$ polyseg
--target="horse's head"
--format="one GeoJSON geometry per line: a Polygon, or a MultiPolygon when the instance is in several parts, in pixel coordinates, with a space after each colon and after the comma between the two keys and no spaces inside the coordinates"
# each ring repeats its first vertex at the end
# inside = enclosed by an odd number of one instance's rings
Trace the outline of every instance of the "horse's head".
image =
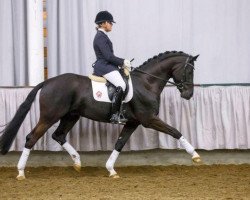
{"type": "Polygon", "coordinates": [[[199,55],[193,57],[191,56],[189,56],[187,57],[185,62],[177,62],[177,64],[173,67],[172,76],[174,77],[172,77],[177,86],[177,87],[181,94],[181,97],[188,100],[193,96],[193,87],[194,89],[193,80],[194,66],[194,62],[198,57],[199,55]]]}
{"type": "Polygon", "coordinates": [[[136,74],[140,73],[143,74],[141,77],[145,83],[145,87],[149,90],[149,89],[153,91],[157,94],[160,94],[167,83],[175,85],[179,89],[182,98],[189,100],[193,95],[193,90],[194,86],[193,82],[194,64],[199,55],[193,57],[182,52],[171,51],[171,52],[167,51],[164,53],[160,53],[159,55],[149,59],[137,68],[133,68],[136,74]],[[173,78],[174,82],[169,81],[170,78],[173,78]]]}

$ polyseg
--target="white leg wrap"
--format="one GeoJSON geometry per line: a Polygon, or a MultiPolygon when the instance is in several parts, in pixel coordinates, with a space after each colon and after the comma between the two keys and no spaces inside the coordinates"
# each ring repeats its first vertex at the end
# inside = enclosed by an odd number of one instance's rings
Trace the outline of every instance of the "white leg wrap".
{"type": "Polygon", "coordinates": [[[31,150],[26,148],[24,148],[22,154],[20,158],[17,166],[19,174],[18,174],[17,178],[18,180],[22,180],[25,179],[25,175],[24,170],[26,166],[27,161],[31,150]]]}
{"type": "Polygon", "coordinates": [[[179,139],[181,146],[182,144],[182,148],[183,146],[187,152],[188,153],[193,156],[194,156],[195,152],[196,153],[194,148],[183,136],[179,139]]]}
{"type": "Polygon", "coordinates": [[[62,146],[70,155],[75,164],[82,166],[81,165],[80,156],[74,148],[67,142],[65,142],[62,146]]]}
{"type": "Polygon", "coordinates": [[[109,172],[110,172],[110,176],[117,174],[115,170],[114,169],[114,164],[119,155],[119,152],[115,150],[114,149],[110,156],[107,162],[106,163],[106,167],[109,172]]]}
{"type": "Polygon", "coordinates": [[[20,158],[17,166],[18,170],[20,170],[24,171],[26,164],[27,161],[31,150],[26,148],[24,148],[22,154],[20,158]]]}

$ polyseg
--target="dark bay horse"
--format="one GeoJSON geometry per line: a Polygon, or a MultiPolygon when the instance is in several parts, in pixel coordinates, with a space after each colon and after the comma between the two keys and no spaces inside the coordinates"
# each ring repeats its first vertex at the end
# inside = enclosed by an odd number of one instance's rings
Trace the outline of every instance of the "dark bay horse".
{"type": "MultiPolygon", "coordinates": [[[[66,140],[66,135],[71,129],[81,116],[97,121],[109,123],[111,107],[110,103],[95,101],[92,94],[92,88],[91,81],[88,77],[74,74],[63,74],[45,81],[39,84],[30,92],[25,101],[21,104],[14,117],[4,130],[0,138],[0,150],[2,154],[6,154],[9,150],[13,141],[33,102],[38,91],[41,89],[40,96],[40,117],[38,123],[32,131],[27,135],[25,146],[18,164],[19,175],[16,179],[21,180],[25,178],[24,173],[25,166],[31,149],[35,144],[45,133],[51,126],[60,120],[60,124],[51,137],[64,147],[63,148],[69,152],[74,162],[75,169],[79,170],[81,166],[80,156],[76,151],[66,140]]],[[[159,131],[170,135],[178,140],[185,149],[192,157],[194,162],[201,162],[200,157],[192,146],[182,135],[179,131],[163,122],[158,116],[159,111],[160,95],[167,82],[175,84],[179,90],[182,98],[189,99],[193,96],[193,84],[194,62],[197,59],[198,55],[194,57],[182,52],[171,51],[160,54],[148,60],[139,67],[134,69],[130,74],[134,88],[132,100],[124,105],[128,121],[124,126],[116,143],[115,148],[107,161],[106,166],[112,177],[116,178],[118,176],[114,169],[114,164],[120,152],[131,135],[139,125],[159,131]],[[174,83],[168,80],[173,77],[174,83]]]]}

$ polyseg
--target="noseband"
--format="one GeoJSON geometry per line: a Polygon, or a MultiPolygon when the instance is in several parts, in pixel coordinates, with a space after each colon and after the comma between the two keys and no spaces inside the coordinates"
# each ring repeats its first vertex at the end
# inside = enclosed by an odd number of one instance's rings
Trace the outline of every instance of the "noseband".
{"type": "Polygon", "coordinates": [[[195,66],[190,63],[189,64],[189,60],[190,56],[188,56],[185,62],[184,70],[183,72],[181,81],[178,83],[173,82],[165,79],[162,79],[162,78],[149,73],[136,68],[132,68],[133,72],[134,70],[148,75],[155,78],[163,81],[167,83],[169,83],[177,87],[180,91],[184,89],[183,88],[185,84],[188,85],[193,85],[193,83],[186,81],[187,77],[186,79],[186,70],[187,66],[191,66],[194,71],[195,68],[193,67],[195,66]]]}

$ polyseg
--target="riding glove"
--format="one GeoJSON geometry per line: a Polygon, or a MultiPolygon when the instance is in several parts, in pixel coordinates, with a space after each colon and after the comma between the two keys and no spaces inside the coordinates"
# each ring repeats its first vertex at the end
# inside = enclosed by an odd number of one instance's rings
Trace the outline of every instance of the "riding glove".
{"type": "Polygon", "coordinates": [[[131,62],[129,60],[125,59],[123,62],[123,67],[126,67],[131,68],[131,62]]]}
{"type": "Polygon", "coordinates": [[[125,59],[124,62],[123,67],[128,68],[129,71],[131,71],[131,62],[129,60],[125,59]]]}

